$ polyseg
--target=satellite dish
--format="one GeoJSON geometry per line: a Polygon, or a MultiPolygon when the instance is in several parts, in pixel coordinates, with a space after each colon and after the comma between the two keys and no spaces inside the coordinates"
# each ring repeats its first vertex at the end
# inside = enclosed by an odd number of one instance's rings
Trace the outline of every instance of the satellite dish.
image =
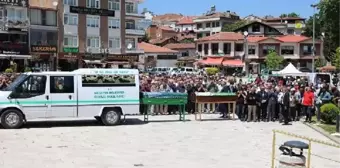
{"type": "Polygon", "coordinates": [[[132,44],[130,42],[127,46],[127,49],[130,49],[128,50],[132,49],[132,44]]]}

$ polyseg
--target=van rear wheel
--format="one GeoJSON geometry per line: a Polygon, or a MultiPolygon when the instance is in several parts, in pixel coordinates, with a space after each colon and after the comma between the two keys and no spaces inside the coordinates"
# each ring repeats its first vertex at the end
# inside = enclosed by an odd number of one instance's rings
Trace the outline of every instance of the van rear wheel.
{"type": "Polygon", "coordinates": [[[23,124],[23,115],[19,110],[13,109],[9,109],[7,110],[6,110],[2,113],[0,118],[1,122],[1,125],[6,129],[15,129],[20,128],[23,124]]]}
{"type": "Polygon", "coordinates": [[[121,115],[119,111],[112,109],[108,109],[104,111],[101,116],[101,121],[102,119],[103,124],[109,126],[116,125],[120,124],[121,120],[121,115]]]}

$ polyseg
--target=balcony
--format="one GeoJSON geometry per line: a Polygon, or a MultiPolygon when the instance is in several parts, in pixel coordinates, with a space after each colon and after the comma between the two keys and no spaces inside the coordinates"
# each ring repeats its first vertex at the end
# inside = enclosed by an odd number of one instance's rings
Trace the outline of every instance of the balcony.
{"type": "Polygon", "coordinates": [[[145,31],[143,29],[133,28],[127,28],[126,30],[126,34],[131,35],[144,36],[145,35],[145,31]]]}
{"type": "Polygon", "coordinates": [[[138,10],[134,10],[126,9],[126,16],[137,17],[142,18],[146,17],[142,14],[137,12],[139,11],[138,10]]]}
{"type": "Polygon", "coordinates": [[[23,31],[27,32],[28,30],[29,24],[29,20],[27,19],[11,17],[5,17],[0,20],[1,29],[0,27],[0,29],[6,31],[10,30],[19,31],[23,31]]]}

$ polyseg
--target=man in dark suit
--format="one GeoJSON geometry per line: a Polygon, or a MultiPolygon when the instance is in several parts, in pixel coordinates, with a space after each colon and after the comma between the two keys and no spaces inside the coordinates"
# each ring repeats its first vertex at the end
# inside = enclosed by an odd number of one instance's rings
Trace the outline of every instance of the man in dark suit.
{"type": "Polygon", "coordinates": [[[289,115],[290,99],[290,94],[286,87],[284,88],[283,89],[284,94],[283,99],[283,109],[282,114],[284,118],[284,125],[288,125],[289,123],[289,115]]]}
{"type": "Polygon", "coordinates": [[[258,116],[258,118],[259,122],[262,118],[262,121],[265,121],[267,116],[267,112],[268,98],[269,100],[268,93],[264,90],[266,89],[262,86],[261,85],[261,90],[258,94],[258,95],[260,102],[260,110],[258,116]]]}

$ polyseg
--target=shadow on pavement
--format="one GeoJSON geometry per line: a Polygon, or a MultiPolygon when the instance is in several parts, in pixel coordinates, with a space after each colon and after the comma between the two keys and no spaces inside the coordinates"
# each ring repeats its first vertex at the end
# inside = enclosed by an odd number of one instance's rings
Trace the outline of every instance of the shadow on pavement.
{"type": "Polygon", "coordinates": [[[209,118],[211,119],[206,119],[196,120],[199,121],[204,121],[202,122],[207,121],[240,121],[237,119],[223,118],[209,118]]]}
{"type": "MultiPolygon", "coordinates": [[[[28,122],[22,127],[23,129],[38,128],[44,128],[63,127],[87,127],[104,126],[103,124],[95,120],[76,120],[74,121],[46,121],[32,122],[28,122]]],[[[127,119],[120,125],[142,125],[147,124],[147,123],[139,119],[127,119]]]]}
{"type": "Polygon", "coordinates": [[[150,120],[146,123],[167,123],[182,122],[189,122],[192,120],[186,119],[185,121],[175,120],[150,120]]]}

